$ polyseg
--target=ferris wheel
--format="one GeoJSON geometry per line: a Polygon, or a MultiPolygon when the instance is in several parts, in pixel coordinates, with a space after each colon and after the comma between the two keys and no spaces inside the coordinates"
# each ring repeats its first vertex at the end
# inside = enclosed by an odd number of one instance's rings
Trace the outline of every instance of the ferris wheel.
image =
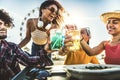
{"type": "Polygon", "coordinates": [[[26,27],[26,23],[29,18],[38,18],[39,14],[39,7],[37,7],[29,11],[22,21],[20,25],[20,34],[19,34],[21,39],[19,40],[23,40],[24,36],[25,38],[26,27]]]}
{"type": "MultiPolygon", "coordinates": [[[[19,31],[20,29],[19,37],[20,35],[20,40],[21,42],[24,38],[26,34],[25,35],[26,31],[26,24],[28,19],[33,18],[38,18],[39,16],[39,7],[37,7],[29,11],[25,17],[23,19],[20,25],[19,31]]],[[[31,42],[30,42],[25,46],[24,46],[23,50],[24,48],[24,50],[29,52],[31,48],[30,49],[31,45],[31,42]]]]}

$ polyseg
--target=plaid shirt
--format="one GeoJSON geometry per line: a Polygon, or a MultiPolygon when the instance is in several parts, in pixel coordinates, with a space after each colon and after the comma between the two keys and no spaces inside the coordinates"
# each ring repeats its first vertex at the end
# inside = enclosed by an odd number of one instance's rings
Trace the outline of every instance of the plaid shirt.
{"type": "Polygon", "coordinates": [[[10,42],[8,42],[4,40],[1,41],[0,54],[0,80],[9,80],[10,78],[11,77],[18,73],[20,70],[18,65],[15,65],[12,63],[16,62],[14,63],[18,62],[23,64],[27,66],[31,66],[36,65],[40,62],[40,57],[38,56],[33,56],[35,57],[29,56],[30,55],[26,53],[15,44],[10,42]],[[6,78],[3,78],[4,77],[6,78]]]}

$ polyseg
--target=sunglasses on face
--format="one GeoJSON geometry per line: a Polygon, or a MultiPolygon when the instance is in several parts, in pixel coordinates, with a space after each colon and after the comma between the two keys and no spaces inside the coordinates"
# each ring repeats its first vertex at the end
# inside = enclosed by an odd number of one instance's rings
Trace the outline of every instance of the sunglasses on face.
{"type": "Polygon", "coordinates": [[[47,9],[53,13],[54,13],[54,11],[57,16],[58,12],[55,8],[51,7],[52,8],[47,7],[49,8],[45,8],[47,9]]]}

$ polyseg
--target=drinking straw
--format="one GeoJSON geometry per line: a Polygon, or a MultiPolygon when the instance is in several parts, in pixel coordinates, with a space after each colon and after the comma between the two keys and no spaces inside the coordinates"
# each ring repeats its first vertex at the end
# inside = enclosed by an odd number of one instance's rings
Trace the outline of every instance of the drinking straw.
{"type": "Polygon", "coordinates": [[[59,39],[60,38],[57,38],[52,47],[53,48],[59,39]]]}

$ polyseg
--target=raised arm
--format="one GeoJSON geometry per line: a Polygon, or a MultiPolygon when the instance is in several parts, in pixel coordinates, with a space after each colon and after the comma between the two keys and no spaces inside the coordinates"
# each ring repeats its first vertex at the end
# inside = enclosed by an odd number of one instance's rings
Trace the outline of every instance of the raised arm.
{"type": "Polygon", "coordinates": [[[86,40],[85,42],[83,38],[80,42],[82,47],[89,56],[96,55],[100,53],[104,50],[104,42],[106,41],[101,42],[99,45],[92,48],[86,43],[86,40]]]}

